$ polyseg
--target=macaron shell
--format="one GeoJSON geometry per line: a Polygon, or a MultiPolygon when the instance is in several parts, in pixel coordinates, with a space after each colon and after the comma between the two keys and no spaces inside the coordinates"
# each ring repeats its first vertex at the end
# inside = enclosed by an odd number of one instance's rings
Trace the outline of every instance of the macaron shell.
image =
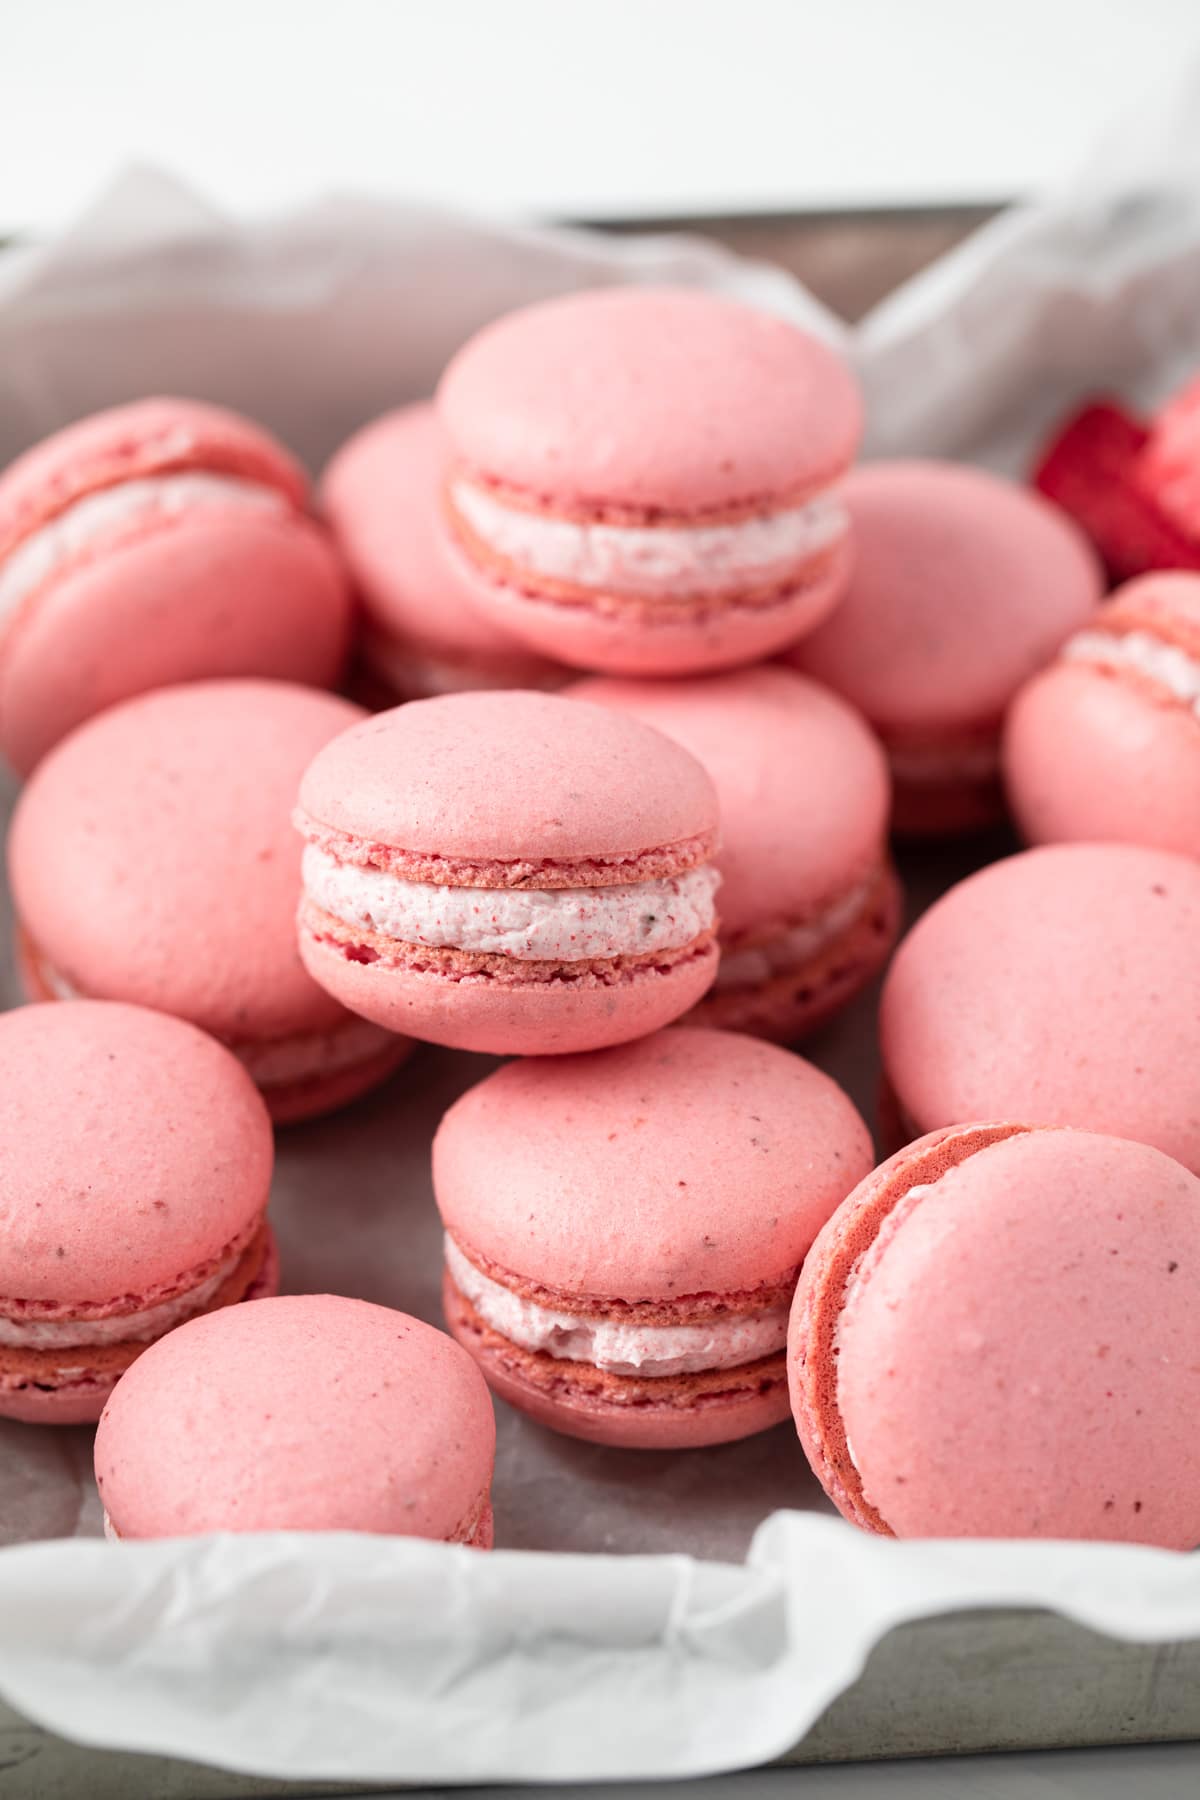
{"type": "Polygon", "coordinates": [[[861,427],[861,404],[853,377],[837,354],[787,322],[726,299],[685,289],[629,288],[569,295],[523,309],[485,328],[452,360],[439,386],[438,406],[456,455],[472,469],[564,508],[620,508],[688,514],[789,497],[836,479],[855,454],[861,427]]]}
{"type": "Polygon", "coordinates": [[[303,1296],[249,1303],[189,1323],[151,1347],[122,1379],[104,1412],[96,1439],[96,1471],[103,1502],[117,1532],[124,1538],[187,1535],[214,1530],[359,1530],[438,1539],[452,1537],[487,1499],[495,1448],[494,1416],[485,1385],[470,1359],[443,1333],[393,1310],[338,1296],[303,1296]]]}

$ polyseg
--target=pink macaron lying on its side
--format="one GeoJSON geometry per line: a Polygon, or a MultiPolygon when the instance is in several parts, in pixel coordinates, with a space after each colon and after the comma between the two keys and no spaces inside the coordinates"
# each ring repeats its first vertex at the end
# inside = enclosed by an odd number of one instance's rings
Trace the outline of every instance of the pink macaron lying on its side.
{"type": "Polygon", "coordinates": [[[300,895],[300,851],[290,818],[301,776],[317,750],[364,716],[358,708],[332,695],[275,681],[198,682],[137,697],[80,726],[41,763],[18,801],[7,852],[26,988],[34,999],[83,997],[134,1002],[187,1018],[226,1043],[256,1080],[277,1123],[304,1118],[347,1102],[385,1078],[406,1054],[407,1042],[343,1009],[306,973],[296,945],[295,917],[300,895]]]}
{"type": "Polygon", "coordinates": [[[185,1320],[273,1291],[279,1279],[273,1241],[265,1217],[273,1166],[272,1132],[264,1105],[243,1069],[224,1048],[189,1024],[145,1009],[113,1004],[79,1002],[20,1008],[0,1016],[0,1414],[34,1423],[94,1423],[115,1381],[152,1342],[185,1320]]]}
{"type": "Polygon", "coordinates": [[[561,666],[537,655],[478,610],[465,581],[447,552],[438,523],[447,457],[445,435],[432,405],[425,402],[388,413],[352,436],[331,462],[321,482],[322,507],[353,578],[363,613],[359,657],[361,673],[388,703],[474,688],[552,688],[567,679],[561,666]]]}
{"type": "Polygon", "coordinates": [[[24,774],[70,729],[98,711],[135,694],[180,681],[227,675],[262,675],[322,686],[338,679],[348,644],[351,599],[344,571],[326,532],[307,514],[308,483],[302,470],[271,436],[238,415],[190,400],[152,399],[102,412],[61,431],[13,463],[0,477],[0,750],[24,774]]]}
{"type": "Polygon", "coordinates": [[[693,1014],[691,1020],[792,1041],[830,1017],[872,977],[889,953],[900,925],[900,890],[886,847],[891,784],[883,751],[860,717],[834,694],[782,667],[766,667],[677,682],[636,682],[597,678],[573,686],[571,696],[632,713],[684,745],[706,766],[717,790],[721,815],[720,964],[715,984],[693,1014]]]}
{"type": "Polygon", "coordinates": [[[887,1135],[899,1143],[945,1125],[985,1118],[1023,1119],[1032,1124],[1071,1126],[1146,1142],[1200,1172],[1200,866],[1178,855],[1122,844],[1049,845],[991,864],[952,889],[925,914],[900,945],[884,983],[880,1022],[884,1072],[896,1114],[887,1135]]]}
{"type": "Polygon", "coordinates": [[[471,1359],[445,1334],[396,1310],[359,1300],[324,1294],[267,1300],[189,1323],[159,1343],[120,1381],[104,1410],[95,1442],[95,1468],[109,1536],[121,1539],[185,1536],[217,1531],[355,1531],[418,1537],[490,1549],[494,1535],[490,1493],[496,1430],[489,1393],[471,1359]]]}
{"type": "Polygon", "coordinates": [[[632,675],[677,674],[746,664],[787,646],[831,611],[845,586],[850,558],[846,513],[835,488],[857,452],[862,410],[853,377],[836,353],[788,322],[732,301],[694,290],[627,288],[568,295],[524,309],[485,328],[460,351],[443,377],[437,400],[453,452],[444,495],[447,532],[483,610],[543,654],[578,667],[632,675]]]}
{"type": "Polygon", "coordinates": [[[842,490],[852,524],[856,562],[844,600],[833,615],[790,654],[797,667],[829,685],[858,707],[885,740],[895,779],[895,825],[902,832],[926,836],[977,828],[1003,816],[999,737],[1005,710],[1016,691],[1094,611],[1103,594],[1100,565],[1084,537],[1066,516],[1033,492],[979,469],[932,460],[868,463],[852,473],[842,490]]]}
{"type": "Polygon", "coordinates": [[[1146,844],[1200,858],[1200,575],[1179,572],[1150,575],[1131,581],[1062,647],[1057,660],[1025,686],[1010,711],[1005,737],[1005,772],[1010,802],[1023,833],[1030,841],[1115,840],[1146,844]]]}
{"type": "Polygon", "coordinates": [[[457,694],[403,706],[352,727],[318,754],[304,777],[295,822],[306,840],[299,946],[309,972],[342,1004],[387,1028],[455,1047],[506,1054],[544,1054],[596,1049],[646,1034],[685,1013],[711,985],[717,967],[714,852],[719,808],[711,781],[692,755],[638,720],[557,696],[508,691],[457,694]]]}
{"type": "Polygon", "coordinates": [[[796,1274],[820,1226],[872,1164],[870,1136],[850,1101],[830,1078],[787,1050],[736,1034],[681,1028],[592,1056],[511,1062],[466,1093],[441,1121],[433,1152],[435,1194],[446,1230],[445,1306],[450,1329],[477,1359],[494,1391],[545,1425],[596,1442],[639,1448],[680,1448],[735,1440],[780,1422],[788,1412],[784,1346],[796,1274]]]}
{"type": "Polygon", "coordinates": [[[1088,1132],[975,1123],[932,1134],[902,1151],[865,1180],[835,1213],[810,1251],[796,1294],[787,1344],[792,1401],[799,1433],[815,1472],[843,1515],[866,1530],[899,1537],[1021,1537],[1122,1540],[1187,1550],[1200,1545],[1200,1441],[1193,1426],[1200,1401],[1200,1181],[1176,1162],[1148,1146],[1088,1132]]]}

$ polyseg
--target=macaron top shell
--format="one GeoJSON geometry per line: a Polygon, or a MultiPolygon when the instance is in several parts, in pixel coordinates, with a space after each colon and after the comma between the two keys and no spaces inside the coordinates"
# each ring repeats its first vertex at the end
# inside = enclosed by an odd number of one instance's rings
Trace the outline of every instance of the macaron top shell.
{"type": "Polygon", "coordinates": [[[717,800],[710,778],[688,752],[637,720],[560,697],[522,691],[452,694],[395,708],[351,728],[318,754],[302,780],[299,808],[315,826],[380,845],[446,858],[546,861],[621,858],[711,834],[717,826],[717,800]]]}
{"type": "Polygon", "coordinates": [[[1180,646],[1191,656],[1200,658],[1200,574],[1182,571],[1161,571],[1135,578],[1119,587],[1089,623],[1092,628],[1123,630],[1145,628],[1180,646]]]}
{"type": "Polygon", "coordinates": [[[661,511],[684,515],[774,505],[832,481],[854,457],[861,429],[861,406],[854,378],[835,352],[789,323],[736,302],[692,289],[625,288],[569,294],[508,315],[480,332],[453,359],[442,379],[437,399],[456,457],[475,475],[525,493],[541,507],[645,515],[661,511]]]}
{"type": "Polygon", "coordinates": [[[854,1106],[832,1080],[790,1051],[728,1032],[674,1029],[592,1055],[514,1061],[472,1088],[446,1113],[433,1152],[435,1189],[444,1224],[462,1247],[511,1272],[571,1295],[668,1302],[699,1294],[741,1292],[782,1277],[799,1264],[823,1221],[872,1164],[870,1138],[854,1106]]]}
{"type": "Polygon", "coordinates": [[[245,1071],[228,1051],[191,1025],[158,1013],[112,1003],[66,1002],[20,1008],[0,1016],[0,1204],[0,1296],[62,1307],[147,1295],[224,1250],[266,1207],[273,1164],[273,1137],[265,1106],[245,1071]]]}
{"type": "Polygon", "coordinates": [[[717,789],[721,816],[721,849],[715,863],[723,875],[719,898],[722,932],[727,938],[757,926],[788,922],[839,893],[878,864],[887,829],[891,782],[882,748],[860,717],[835,695],[787,669],[764,667],[679,682],[589,679],[570,689],[572,697],[633,714],[683,745],[706,767],[717,789]]]}
{"type": "Polygon", "coordinates": [[[1032,491],[980,469],[931,460],[867,463],[851,472],[840,492],[851,516],[856,565],[841,605],[792,653],[798,667],[835,688],[882,728],[898,731],[963,726],[998,720],[1017,686],[1052,656],[1066,636],[1086,622],[1103,594],[1100,566],[1085,538],[1064,514],[1032,491]]]}
{"type": "Polygon", "coordinates": [[[179,1014],[234,1042],[324,1031],[345,1019],[345,1013],[307,974],[298,956],[294,920],[300,894],[300,847],[290,816],[303,770],[322,746],[364,717],[361,709],[338,697],[280,682],[236,680],[183,685],[138,697],[89,721],[64,740],[39,767],[19,801],[9,842],[9,867],[18,913],[42,957],[82,992],[94,998],[118,997],[179,1014]]]}
{"type": "Polygon", "coordinates": [[[151,1347],[121,1380],[105,1408],[96,1438],[96,1471],[105,1508],[122,1538],[137,1538],[218,1530],[356,1530],[440,1539],[458,1532],[490,1484],[495,1442],[494,1416],[486,1387],[470,1358],[444,1333],[392,1309],[350,1298],[313,1295],[254,1301],[194,1319],[151,1347]]]}
{"type": "Polygon", "coordinates": [[[1200,1171],[1200,1122],[1195,1073],[1200,1057],[1200,865],[1171,853],[1120,844],[1061,844],[1038,848],[993,864],[952,889],[914,927],[894,958],[881,999],[881,1038],[885,1066],[901,1107],[918,1130],[985,1117],[1020,1118],[1035,1124],[1072,1125],[1150,1143],[1200,1171]]]}

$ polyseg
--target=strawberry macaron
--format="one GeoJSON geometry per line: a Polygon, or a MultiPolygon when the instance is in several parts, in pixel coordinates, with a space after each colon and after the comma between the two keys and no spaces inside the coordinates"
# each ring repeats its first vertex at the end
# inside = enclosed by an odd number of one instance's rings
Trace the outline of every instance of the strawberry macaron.
{"type": "Polygon", "coordinates": [[[680,1448],[731,1441],[775,1424],[788,1415],[784,1346],[796,1274],[820,1226],[872,1164],[870,1136],[850,1101],[827,1076],[786,1050],[729,1032],[680,1029],[591,1056],[514,1061],[484,1080],[451,1107],[436,1134],[433,1156],[435,1193],[446,1231],[445,1308],[450,1329],[477,1359],[494,1391],[545,1425],[596,1442],[642,1448],[680,1448]]]}
{"type": "Polygon", "coordinates": [[[1008,716],[1004,752],[1010,805],[1025,836],[1032,842],[1109,839],[1148,844],[1200,858],[1200,574],[1165,573],[1132,580],[1064,645],[1055,661],[1021,690],[1008,716]]]}
{"type": "Polygon", "coordinates": [[[862,410],[853,377],[835,352],[789,323],[724,298],[693,290],[639,288],[577,293],[524,309],[485,328],[460,351],[443,377],[437,400],[452,448],[443,509],[450,539],[487,615],[548,657],[582,668],[637,675],[688,673],[752,662],[791,643],[831,611],[844,587],[851,559],[846,514],[836,488],[858,449],[862,410]]]}
{"type": "Polygon", "coordinates": [[[895,825],[901,832],[933,836],[983,826],[1003,815],[999,743],[1003,716],[1014,693],[1094,611],[1102,596],[1101,568],[1087,541],[1069,519],[1041,497],[997,476],[969,467],[931,460],[864,464],[843,485],[855,546],[854,570],[845,598],[833,616],[790,653],[794,665],[832,687],[859,708],[885,740],[895,781],[895,825]]]}
{"type": "Polygon", "coordinates": [[[699,1000],[716,975],[717,799],[708,775],[688,752],[636,719],[557,696],[508,691],[455,694],[404,706],[351,727],[316,756],[303,779],[295,822],[306,840],[299,946],[309,972],[342,1004],[387,1028],[460,1048],[508,1054],[540,1054],[595,1049],[643,1035],[677,1018],[699,1000]]]}
{"type": "Polygon", "coordinates": [[[470,1358],[444,1333],[390,1308],[340,1296],[310,1295],[272,1299],[191,1322],[155,1346],[119,1383],[103,1412],[95,1444],[95,1469],[109,1537],[139,1539],[230,1531],[356,1531],[425,1538],[490,1549],[494,1533],[490,1491],[495,1445],[494,1415],[488,1390],[470,1358]]]}
{"type": "Polygon", "coordinates": [[[0,1016],[0,1414],[38,1424],[95,1422],[115,1381],[153,1341],[189,1319],[274,1290],[278,1269],[266,1212],[273,1165],[272,1133],[265,1107],[244,1070],[224,1048],[189,1024],[136,1007],[82,1002],[21,1008],[0,1016]]]}
{"type": "Polygon", "coordinates": [[[432,404],[419,404],[391,412],[361,430],[344,445],[328,467],[321,483],[322,508],[353,578],[362,613],[359,659],[361,675],[390,703],[465,689],[559,686],[567,671],[531,651],[478,610],[465,582],[445,548],[438,522],[447,458],[445,436],[432,404]]]}
{"type": "Polygon", "coordinates": [[[901,1142],[942,1126],[986,1118],[1022,1119],[1032,1124],[1072,1126],[1149,1143],[1200,1174],[1200,865],[1179,855],[1123,844],[1059,844],[1034,849],[990,865],[953,888],[922,917],[896,952],[884,985],[879,1026],[889,1105],[896,1105],[889,1135],[901,1142]]]}
{"type": "Polygon", "coordinates": [[[308,514],[308,483],[302,470],[271,436],[235,414],[190,400],[153,399],[99,413],[58,433],[14,462],[0,477],[0,749],[23,774],[74,725],[122,699],[173,682],[220,675],[264,675],[322,686],[337,680],[348,644],[351,602],[345,574],[327,534],[308,514]]]}
{"type": "Polygon", "coordinates": [[[783,667],[765,667],[676,682],[637,682],[598,678],[575,684],[571,696],[631,713],[680,742],[704,764],[717,788],[721,817],[720,962],[716,982],[691,1019],[791,1042],[831,1016],[871,978],[889,953],[900,925],[900,890],[886,847],[891,786],[883,750],[857,713],[829,691],[783,667]]]}
{"type": "Polygon", "coordinates": [[[228,1044],[258,1084],[277,1123],[303,1118],[345,1103],[385,1078],[409,1049],[406,1041],[342,1008],[305,971],[296,946],[295,917],[300,895],[300,851],[290,818],[301,776],[317,750],[364,716],[358,708],[330,694],[276,682],[245,680],[188,684],[137,697],[84,724],[53,750],[39,766],[18,802],[7,853],[26,989],[36,999],[83,997],[134,1002],[188,1019],[228,1044]]]}
{"type": "Polygon", "coordinates": [[[848,1519],[869,1531],[899,1537],[994,1537],[1122,1540],[1184,1550],[1200,1545],[1200,1442],[1193,1426],[1200,1400],[1200,1181],[1175,1161],[1145,1145],[1087,1132],[974,1123],[932,1134],[899,1153],[863,1182],[827,1223],[807,1258],[792,1310],[788,1354],[793,1410],[805,1451],[829,1496],[848,1519]]]}

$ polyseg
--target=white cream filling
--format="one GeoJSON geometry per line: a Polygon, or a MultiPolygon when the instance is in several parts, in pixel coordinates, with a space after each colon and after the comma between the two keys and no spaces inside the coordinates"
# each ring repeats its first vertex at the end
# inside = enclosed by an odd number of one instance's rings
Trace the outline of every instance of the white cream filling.
{"type": "Polygon", "coordinates": [[[722,951],[715,987],[720,991],[737,987],[757,988],[809,961],[845,932],[865,908],[874,890],[874,880],[861,883],[812,920],[782,932],[762,943],[740,950],[722,951]]]}
{"type": "Polygon", "coordinates": [[[454,506],[476,537],[496,555],[533,575],[603,592],[666,599],[724,592],[784,578],[846,535],[850,521],[844,504],[833,491],[821,491],[799,507],[726,523],[694,527],[666,526],[628,527],[553,518],[512,507],[469,481],[459,479],[450,487],[454,506]]]}
{"type": "Polygon", "coordinates": [[[288,499],[273,487],[232,476],[190,471],[133,479],[84,496],[19,543],[0,564],[0,620],[7,616],[47,579],[84,550],[136,520],[161,520],[204,509],[239,509],[283,514],[291,509],[288,499]]]}
{"type": "Polygon", "coordinates": [[[789,1308],[788,1302],[754,1315],[736,1315],[695,1325],[659,1326],[557,1311],[537,1304],[509,1290],[477,1269],[448,1234],[445,1239],[446,1264],[455,1285],[489,1326],[520,1347],[572,1362],[587,1362],[609,1373],[626,1376],[663,1377],[733,1368],[778,1352],[786,1344],[789,1308]]]}
{"type": "Polygon", "coordinates": [[[1060,652],[1061,659],[1119,671],[1130,670],[1151,679],[1193,710],[1200,718],[1200,663],[1180,648],[1140,629],[1118,635],[1086,630],[1070,638],[1060,652]]]}
{"type": "Polygon", "coordinates": [[[485,954],[508,955],[518,960],[566,962],[680,950],[713,927],[719,874],[708,864],[672,878],[609,887],[544,890],[454,887],[405,880],[386,871],[343,863],[312,843],[303,856],[303,883],[308,899],[346,925],[373,931],[399,942],[485,954]]]}
{"type": "Polygon", "coordinates": [[[516,646],[512,652],[481,653],[478,658],[449,655],[437,658],[400,639],[367,629],[362,635],[363,662],[400,696],[430,698],[462,691],[484,691],[517,686],[552,691],[577,674],[531,655],[524,657],[516,646]]]}
{"type": "Polygon", "coordinates": [[[206,1306],[230,1275],[244,1253],[244,1248],[223,1261],[206,1280],[174,1298],[137,1312],[83,1320],[49,1320],[15,1319],[0,1313],[0,1346],[43,1349],[97,1347],[132,1341],[151,1341],[161,1336],[206,1306]]]}

